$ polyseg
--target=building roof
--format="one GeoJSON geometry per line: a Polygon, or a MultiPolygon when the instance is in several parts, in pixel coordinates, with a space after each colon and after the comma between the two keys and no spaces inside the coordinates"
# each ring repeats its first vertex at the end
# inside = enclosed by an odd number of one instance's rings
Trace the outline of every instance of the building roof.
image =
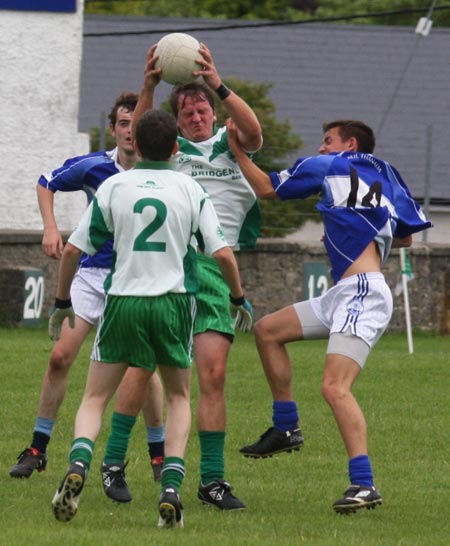
{"type": "MultiPolygon", "coordinates": [[[[315,155],[322,138],[322,122],[340,118],[359,118],[373,127],[377,136],[376,154],[398,168],[415,198],[420,200],[429,196],[432,203],[450,205],[449,155],[450,151],[450,29],[432,29],[428,36],[417,35],[412,27],[319,24],[282,24],[238,28],[245,22],[210,19],[99,16],[85,15],[80,96],[79,125],[81,132],[100,125],[101,115],[107,113],[116,96],[123,90],[140,91],[147,48],[169,32],[188,32],[207,44],[211,50],[220,75],[225,78],[231,76],[256,82],[271,82],[273,86],[269,94],[276,106],[276,116],[281,120],[288,119],[305,144],[298,155],[315,155]]],[[[167,98],[171,87],[162,82],[157,88],[156,99],[157,106],[167,98]]]]}

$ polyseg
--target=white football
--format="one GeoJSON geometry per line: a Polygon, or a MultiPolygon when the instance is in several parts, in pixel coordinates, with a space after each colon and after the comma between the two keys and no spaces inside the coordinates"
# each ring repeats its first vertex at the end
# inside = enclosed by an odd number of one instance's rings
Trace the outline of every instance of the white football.
{"type": "Polygon", "coordinates": [[[183,84],[188,83],[197,79],[191,72],[201,69],[201,65],[194,61],[202,56],[198,52],[200,45],[199,41],[190,35],[185,33],[171,33],[163,37],[158,43],[154,54],[160,56],[155,64],[155,68],[162,68],[161,79],[170,84],[183,84]]]}

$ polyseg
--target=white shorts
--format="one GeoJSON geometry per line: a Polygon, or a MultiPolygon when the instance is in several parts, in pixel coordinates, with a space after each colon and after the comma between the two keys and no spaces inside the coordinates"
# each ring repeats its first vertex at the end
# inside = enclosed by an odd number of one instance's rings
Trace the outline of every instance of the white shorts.
{"type": "Polygon", "coordinates": [[[75,314],[90,324],[96,326],[104,308],[105,300],[104,282],[111,269],[101,268],[79,268],[74,277],[71,287],[71,298],[73,307],[75,314]]]}
{"type": "Polygon", "coordinates": [[[362,368],[370,351],[379,339],[389,324],[393,308],[392,294],[382,274],[374,272],[355,275],[342,279],[323,295],[304,302],[294,303],[294,308],[301,323],[304,339],[323,339],[329,337],[327,353],[335,353],[344,355],[354,359],[362,368]]]}

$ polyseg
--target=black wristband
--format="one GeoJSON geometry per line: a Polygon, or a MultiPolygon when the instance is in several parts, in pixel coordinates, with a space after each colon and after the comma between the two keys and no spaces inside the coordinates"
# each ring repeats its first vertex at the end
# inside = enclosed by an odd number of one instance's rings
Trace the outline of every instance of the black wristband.
{"type": "Polygon", "coordinates": [[[245,296],[243,294],[241,297],[237,298],[233,298],[230,293],[230,303],[236,306],[240,306],[244,304],[245,300],[245,296]]]}
{"type": "Polygon", "coordinates": [[[231,90],[228,88],[222,83],[216,90],[215,88],[215,92],[222,101],[224,100],[231,94],[231,90]]]}
{"type": "Polygon", "coordinates": [[[56,309],[66,309],[72,306],[72,303],[70,298],[66,300],[64,299],[55,298],[55,303],[54,305],[56,309]]]}

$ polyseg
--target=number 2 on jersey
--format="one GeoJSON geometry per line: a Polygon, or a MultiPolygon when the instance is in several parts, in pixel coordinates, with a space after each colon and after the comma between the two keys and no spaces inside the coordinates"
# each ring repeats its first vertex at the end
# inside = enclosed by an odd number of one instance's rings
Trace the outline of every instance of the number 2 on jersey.
{"type": "Polygon", "coordinates": [[[136,238],[133,247],[133,251],[141,251],[166,252],[166,242],[161,242],[149,241],[149,239],[163,224],[167,216],[167,209],[165,204],[160,200],[152,198],[144,198],[137,201],[134,206],[133,212],[136,213],[141,214],[146,207],[152,207],[156,210],[156,215],[152,222],[145,227],[136,238]]]}

